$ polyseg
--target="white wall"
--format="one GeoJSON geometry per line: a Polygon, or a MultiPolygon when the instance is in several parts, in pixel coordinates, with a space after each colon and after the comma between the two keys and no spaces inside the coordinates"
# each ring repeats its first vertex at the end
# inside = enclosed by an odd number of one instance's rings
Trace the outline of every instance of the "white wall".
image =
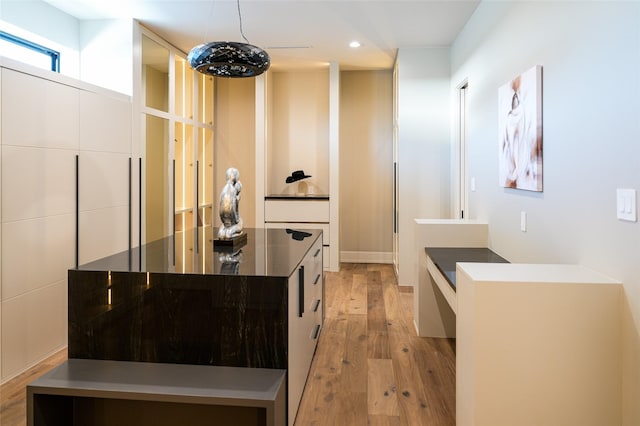
{"type": "Polygon", "coordinates": [[[400,48],[398,54],[398,118],[399,232],[399,285],[417,286],[417,257],[413,232],[415,218],[447,218],[450,213],[450,184],[449,180],[450,158],[450,81],[449,48],[400,48]]]}
{"type": "Polygon", "coordinates": [[[623,416],[625,425],[640,424],[640,339],[638,335],[640,322],[640,224],[616,220],[616,188],[640,188],[640,15],[640,2],[482,2],[451,49],[452,69],[451,93],[463,79],[468,79],[468,176],[476,179],[477,191],[469,193],[470,217],[489,222],[490,247],[513,262],[577,263],[597,270],[623,282],[625,291],[622,307],[624,337],[623,356],[623,416]],[[543,116],[544,192],[537,193],[501,188],[498,184],[498,88],[533,65],[543,66],[543,116]],[[527,232],[520,232],[520,214],[523,210],[528,214],[527,232]]]}
{"type": "Polygon", "coordinates": [[[311,177],[304,181],[317,194],[329,194],[329,69],[320,68],[293,72],[273,72],[270,77],[271,92],[270,105],[271,111],[270,116],[271,120],[268,127],[270,134],[270,141],[267,146],[267,195],[294,193],[297,186],[285,184],[285,180],[294,170],[302,170],[311,177]]]}
{"type": "Polygon", "coordinates": [[[0,0],[0,28],[7,32],[53,49],[60,52],[60,73],[75,78],[79,78],[80,74],[79,45],[79,20],[40,0],[0,0]]]}
{"type": "Polygon", "coordinates": [[[133,28],[134,24],[132,20],[80,20],[40,0],[0,0],[0,29],[12,34],[53,49],[60,52],[60,74],[128,95],[132,95],[133,28]]]}
{"type": "Polygon", "coordinates": [[[341,198],[340,209],[341,227],[340,231],[341,257],[342,261],[372,261],[389,263],[392,255],[393,217],[393,165],[391,160],[393,151],[392,126],[392,71],[343,71],[340,75],[340,194],[341,198]]]}
{"type": "Polygon", "coordinates": [[[133,82],[133,33],[134,23],[130,20],[86,20],[80,22],[80,80],[132,96],[133,82]]]}
{"type": "Polygon", "coordinates": [[[259,224],[256,221],[256,190],[255,121],[255,100],[256,96],[255,79],[216,79],[215,118],[216,130],[214,140],[214,179],[213,222],[215,229],[220,225],[218,197],[226,181],[226,171],[230,166],[238,169],[240,173],[240,180],[243,184],[240,207],[240,212],[245,227],[262,227],[264,223],[262,217],[259,224]]]}

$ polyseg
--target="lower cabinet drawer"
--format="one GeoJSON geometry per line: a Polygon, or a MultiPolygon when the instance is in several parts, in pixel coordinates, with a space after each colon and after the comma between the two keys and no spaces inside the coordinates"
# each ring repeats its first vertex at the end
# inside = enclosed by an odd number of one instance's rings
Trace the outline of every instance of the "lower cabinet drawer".
{"type": "Polygon", "coordinates": [[[329,222],[329,200],[306,200],[302,201],[290,200],[265,200],[265,222],[329,222]]]}

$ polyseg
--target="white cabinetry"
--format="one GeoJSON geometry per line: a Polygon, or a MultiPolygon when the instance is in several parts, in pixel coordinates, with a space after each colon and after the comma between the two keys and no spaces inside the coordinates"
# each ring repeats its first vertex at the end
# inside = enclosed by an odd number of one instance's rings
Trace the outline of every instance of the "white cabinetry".
{"type": "Polygon", "coordinates": [[[263,188],[256,192],[256,203],[264,203],[264,223],[267,228],[323,229],[324,269],[339,271],[339,236],[338,231],[339,191],[338,118],[339,72],[337,64],[332,63],[330,67],[282,72],[268,72],[265,85],[257,84],[256,91],[264,90],[264,94],[257,93],[256,99],[266,99],[264,115],[256,114],[257,154],[264,153],[264,170],[257,170],[264,173],[263,188]],[[287,184],[287,178],[300,169],[310,177],[287,184]],[[264,131],[264,141],[259,137],[264,131]]]}
{"type": "Polygon", "coordinates": [[[288,345],[289,350],[288,381],[288,410],[289,424],[293,425],[319,336],[323,317],[323,292],[322,243],[319,238],[304,258],[296,272],[289,279],[289,322],[288,345]]]}
{"type": "Polygon", "coordinates": [[[190,232],[180,232],[203,226],[211,226],[213,222],[213,207],[214,197],[213,178],[214,150],[213,109],[214,81],[212,77],[194,71],[187,62],[185,54],[145,28],[138,26],[136,36],[140,52],[134,59],[137,71],[135,82],[135,106],[140,112],[140,127],[136,129],[135,141],[141,144],[144,161],[143,194],[143,242],[149,242],[173,234],[181,256],[188,256],[197,249],[194,245],[201,242],[190,232]]]}
{"type": "Polygon", "coordinates": [[[83,262],[126,249],[128,240],[128,164],[131,146],[131,98],[65,77],[2,58],[1,69],[1,209],[1,256],[0,381],[4,382],[67,344],[67,270],[75,264],[77,234],[83,262]],[[80,224],[76,229],[77,199],[80,207],[80,224]],[[82,184],[76,199],[76,179],[82,184]],[[76,177],[76,157],[81,167],[76,177]]]}
{"type": "Polygon", "coordinates": [[[80,226],[79,239],[79,263],[82,264],[118,252],[128,247],[129,227],[129,209],[132,208],[132,216],[137,217],[133,210],[137,203],[130,203],[129,195],[130,181],[134,176],[131,155],[131,100],[116,99],[85,91],[80,91],[80,126],[79,183],[78,187],[79,193],[80,226]],[[131,177],[129,171],[130,163],[132,170],[131,177]]]}

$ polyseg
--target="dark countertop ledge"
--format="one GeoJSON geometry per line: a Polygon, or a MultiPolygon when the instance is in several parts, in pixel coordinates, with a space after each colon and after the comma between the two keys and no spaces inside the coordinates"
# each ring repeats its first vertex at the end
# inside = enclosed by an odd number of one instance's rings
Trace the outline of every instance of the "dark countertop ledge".
{"type": "Polygon", "coordinates": [[[468,248],[448,247],[444,248],[440,247],[426,247],[425,252],[431,259],[439,270],[444,276],[453,289],[456,290],[456,264],[459,262],[482,263],[511,263],[488,248],[468,248]]]}

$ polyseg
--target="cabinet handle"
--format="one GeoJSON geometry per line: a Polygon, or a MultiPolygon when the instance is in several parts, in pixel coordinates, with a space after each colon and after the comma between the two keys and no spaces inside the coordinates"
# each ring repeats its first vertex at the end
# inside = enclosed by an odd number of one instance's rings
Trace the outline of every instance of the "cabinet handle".
{"type": "Polygon", "coordinates": [[[314,340],[318,338],[321,326],[319,325],[321,324],[317,324],[315,327],[313,338],[314,340]]]}
{"type": "Polygon", "coordinates": [[[315,305],[313,309],[313,312],[317,312],[320,305],[321,300],[319,299],[317,299],[315,303],[315,305]]]}
{"type": "Polygon", "coordinates": [[[77,270],[79,263],[79,156],[77,153],[75,156],[75,220],[75,266],[77,270]]]}
{"type": "Polygon", "coordinates": [[[141,273],[143,268],[141,267],[142,261],[141,251],[142,243],[142,185],[142,157],[139,157],[139,161],[138,192],[138,245],[140,253],[139,256],[140,268],[141,273]]]}
{"type": "Polygon", "coordinates": [[[299,279],[299,317],[302,317],[304,313],[304,266],[301,266],[298,271],[299,279]]]}
{"type": "Polygon", "coordinates": [[[172,189],[173,187],[172,196],[172,228],[173,226],[172,232],[173,238],[172,263],[175,267],[176,261],[175,245],[176,237],[176,217],[175,213],[176,207],[176,162],[175,158],[172,162],[172,189]]]}
{"type": "Polygon", "coordinates": [[[315,285],[317,284],[321,276],[321,274],[318,274],[313,283],[315,285]]]}
{"type": "Polygon", "coordinates": [[[195,238],[196,242],[196,253],[199,253],[199,237],[198,226],[200,217],[199,196],[199,160],[196,160],[196,177],[195,181],[196,191],[196,200],[195,204],[196,210],[196,228],[195,226],[196,232],[195,238]]]}
{"type": "Polygon", "coordinates": [[[132,159],[133,158],[129,157],[128,162],[128,256],[129,270],[131,270],[132,264],[132,159]]]}
{"type": "Polygon", "coordinates": [[[315,258],[318,256],[321,251],[321,248],[317,249],[317,250],[313,256],[315,258]]]}

